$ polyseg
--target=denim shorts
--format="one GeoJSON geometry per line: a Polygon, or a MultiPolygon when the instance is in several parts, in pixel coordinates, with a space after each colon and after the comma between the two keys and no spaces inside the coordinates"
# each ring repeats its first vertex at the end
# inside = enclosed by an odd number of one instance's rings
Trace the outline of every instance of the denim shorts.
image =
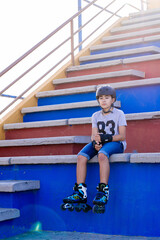
{"type": "Polygon", "coordinates": [[[78,154],[79,155],[83,155],[81,156],[87,157],[88,160],[92,159],[94,156],[100,153],[102,153],[108,157],[109,158],[112,154],[119,153],[123,153],[124,151],[123,145],[122,142],[113,142],[105,143],[99,151],[97,151],[93,146],[91,141],[90,143],[85,146],[84,147],[78,154]]]}

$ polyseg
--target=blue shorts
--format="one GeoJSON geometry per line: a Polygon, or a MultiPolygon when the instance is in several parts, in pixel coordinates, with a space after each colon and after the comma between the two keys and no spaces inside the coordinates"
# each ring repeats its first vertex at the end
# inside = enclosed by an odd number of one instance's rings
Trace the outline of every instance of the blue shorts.
{"type": "Polygon", "coordinates": [[[105,143],[99,151],[97,151],[93,146],[91,141],[90,143],[85,146],[84,147],[78,154],[79,155],[81,155],[87,157],[88,160],[92,159],[94,156],[100,153],[102,153],[108,157],[109,158],[112,154],[119,153],[123,153],[124,151],[123,145],[122,142],[113,142],[105,143]]]}

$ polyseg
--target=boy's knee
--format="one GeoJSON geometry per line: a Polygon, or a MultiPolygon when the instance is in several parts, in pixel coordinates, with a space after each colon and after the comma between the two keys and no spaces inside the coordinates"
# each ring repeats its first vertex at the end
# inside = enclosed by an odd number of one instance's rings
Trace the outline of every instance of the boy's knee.
{"type": "Polygon", "coordinates": [[[98,156],[98,160],[99,162],[108,161],[108,157],[104,154],[103,153],[99,153],[98,156]]]}
{"type": "Polygon", "coordinates": [[[87,157],[80,155],[78,155],[77,158],[77,162],[82,162],[80,163],[84,162],[82,163],[87,163],[88,160],[87,157]]]}

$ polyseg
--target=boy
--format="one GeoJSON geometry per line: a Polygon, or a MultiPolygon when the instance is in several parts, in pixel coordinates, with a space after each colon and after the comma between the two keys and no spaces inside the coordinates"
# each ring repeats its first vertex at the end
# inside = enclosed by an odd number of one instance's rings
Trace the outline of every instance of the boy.
{"type": "MultiPolygon", "coordinates": [[[[125,142],[126,134],[126,129],[127,123],[123,111],[117,109],[112,106],[116,100],[116,90],[108,85],[106,85],[98,88],[96,92],[96,97],[102,110],[95,112],[92,116],[92,134],[91,138],[92,142],[88,144],[78,153],[77,160],[77,182],[74,187],[74,193],[70,196],[63,199],[64,203],[87,203],[87,187],[85,183],[87,170],[87,162],[96,155],[98,155],[99,166],[100,172],[100,182],[97,188],[98,192],[96,196],[93,201],[94,207],[92,212],[98,212],[100,206],[103,206],[107,203],[109,196],[109,188],[108,183],[110,171],[109,158],[112,154],[117,153],[123,153],[126,147],[126,140],[125,142]]],[[[104,213],[104,206],[103,210],[104,213]]]]}

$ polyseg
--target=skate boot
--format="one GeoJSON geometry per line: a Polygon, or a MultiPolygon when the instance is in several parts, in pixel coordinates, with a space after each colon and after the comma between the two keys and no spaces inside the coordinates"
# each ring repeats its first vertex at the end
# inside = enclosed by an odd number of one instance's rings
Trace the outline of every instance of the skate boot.
{"type": "Polygon", "coordinates": [[[93,213],[104,213],[105,211],[105,203],[106,205],[109,198],[109,187],[107,183],[107,185],[103,183],[100,183],[97,187],[98,192],[96,196],[93,201],[94,206],[93,207],[93,213]]]}
{"type": "Polygon", "coordinates": [[[73,194],[63,199],[63,203],[64,202],[61,206],[61,209],[64,210],[68,209],[69,211],[73,211],[74,209],[78,212],[80,212],[82,209],[85,212],[87,212],[92,209],[91,208],[87,203],[87,188],[86,184],[82,183],[78,185],[76,182],[75,185],[73,189],[74,190],[73,194]]]}

